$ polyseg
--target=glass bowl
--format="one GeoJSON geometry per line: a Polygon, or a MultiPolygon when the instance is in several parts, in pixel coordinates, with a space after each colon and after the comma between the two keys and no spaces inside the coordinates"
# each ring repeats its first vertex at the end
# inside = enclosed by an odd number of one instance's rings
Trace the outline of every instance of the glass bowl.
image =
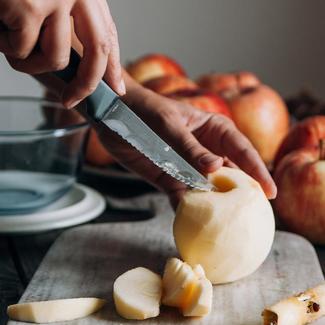
{"type": "Polygon", "coordinates": [[[64,109],[58,102],[29,97],[0,97],[0,215],[21,214],[33,212],[53,202],[61,197],[72,187],[75,182],[88,125],[85,121],[77,112],[64,109]]]}

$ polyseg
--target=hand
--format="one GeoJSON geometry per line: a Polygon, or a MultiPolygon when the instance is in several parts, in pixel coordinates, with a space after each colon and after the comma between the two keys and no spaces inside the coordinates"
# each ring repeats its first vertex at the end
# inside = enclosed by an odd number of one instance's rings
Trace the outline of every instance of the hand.
{"type": "Polygon", "coordinates": [[[120,95],[125,95],[125,87],[121,71],[118,40],[116,28],[105,0],[54,0],[49,1],[39,0],[0,0],[0,52],[4,53],[8,61],[13,68],[19,71],[34,75],[63,69],[68,65],[71,45],[71,36],[73,28],[84,49],[82,58],[77,75],[66,87],[62,96],[62,102],[67,107],[72,107],[93,92],[106,70],[111,71],[105,80],[120,95]]]}
{"type": "MultiPolygon", "coordinates": [[[[133,84],[128,91],[127,95],[124,99],[136,113],[140,117],[174,149],[195,168],[203,174],[211,173],[221,167],[224,163],[231,166],[237,166],[249,174],[259,182],[269,198],[274,198],[276,194],[276,187],[264,164],[256,151],[246,137],[240,133],[231,120],[221,115],[216,115],[203,112],[196,109],[191,106],[163,97],[141,87],[133,84]]],[[[130,170],[134,171],[161,190],[168,194],[174,207],[186,189],[185,185],[176,181],[162,171],[113,132],[100,128],[98,132],[103,142],[111,154],[121,163],[130,170]]]]}

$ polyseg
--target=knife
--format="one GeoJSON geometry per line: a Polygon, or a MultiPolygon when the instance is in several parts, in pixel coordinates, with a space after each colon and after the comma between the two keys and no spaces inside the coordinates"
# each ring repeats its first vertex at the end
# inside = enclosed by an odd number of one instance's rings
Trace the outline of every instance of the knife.
{"type": "MultiPolygon", "coordinates": [[[[81,113],[87,118],[107,127],[115,132],[144,155],[165,172],[176,179],[193,188],[206,191],[212,190],[215,187],[202,175],[180,156],[149,127],[132,111],[106,83],[102,80],[94,92],[84,100],[84,104],[81,113]]],[[[60,71],[54,72],[54,75],[66,82],[71,81],[76,74],[80,61],[80,57],[74,49],[71,49],[69,65],[64,69],[60,71]]]]}

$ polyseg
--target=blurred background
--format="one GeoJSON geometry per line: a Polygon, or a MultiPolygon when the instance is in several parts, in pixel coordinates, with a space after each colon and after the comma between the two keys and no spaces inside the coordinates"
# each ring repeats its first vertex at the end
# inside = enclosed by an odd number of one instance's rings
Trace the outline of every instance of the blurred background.
{"type": "MultiPolygon", "coordinates": [[[[308,0],[248,0],[244,1],[232,0],[206,0],[202,1],[192,0],[109,0],[112,12],[118,27],[123,64],[145,53],[158,52],[169,54],[181,63],[192,78],[210,71],[230,71],[239,69],[253,71],[266,83],[272,86],[285,96],[293,95],[303,88],[308,89],[317,96],[325,98],[325,0],[308,0]]],[[[12,70],[1,54],[0,59],[0,95],[18,94],[31,95],[41,95],[41,88],[30,78],[12,70]]]]}

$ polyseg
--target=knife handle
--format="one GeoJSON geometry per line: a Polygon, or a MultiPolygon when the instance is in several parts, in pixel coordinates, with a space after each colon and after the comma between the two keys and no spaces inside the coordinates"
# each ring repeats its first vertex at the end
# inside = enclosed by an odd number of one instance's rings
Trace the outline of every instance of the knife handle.
{"type": "MultiPolygon", "coordinates": [[[[119,97],[102,79],[98,85],[95,91],[89,96],[85,99],[86,105],[86,114],[92,119],[96,121],[100,121],[102,119],[109,108],[119,97]]],[[[78,68],[80,61],[80,57],[78,53],[72,48],[71,48],[69,64],[66,68],[60,71],[53,72],[54,75],[67,83],[71,81],[77,73],[78,68]]]]}

